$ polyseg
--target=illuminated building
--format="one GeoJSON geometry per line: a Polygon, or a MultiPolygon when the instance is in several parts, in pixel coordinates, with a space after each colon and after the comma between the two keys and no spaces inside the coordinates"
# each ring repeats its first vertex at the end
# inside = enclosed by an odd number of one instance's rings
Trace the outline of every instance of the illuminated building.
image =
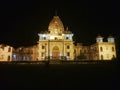
{"type": "Polygon", "coordinates": [[[105,42],[103,41],[103,37],[102,36],[98,36],[96,39],[96,43],[92,45],[88,46],[83,46],[83,45],[78,43],[75,47],[75,50],[76,54],[75,52],[76,58],[78,57],[84,60],[111,60],[116,58],[116,52],[115,41],[113,37],[111,36],[110,35],[107,39],[107,42],[105,42]]]}
{"type": "Polygon", "coordinates": [[[99,36],[96,38],[96,43],[92,45],[91,46],[91,59],[96,60],[110,60],[116,58],[116,50],[114,38],[111,36],[110,35],[107,39],[107,42],[105,42],[103,41],[103,37],[99,36]]]}
{"type": "Polygon", "coordinates": [[[38,54],[37,53],[37,49],[38,49],[36,45],[28,47],[20,47],[15,50],[14,49],[13,56],[13,61],[32,61],[37,60],[38,54]]]}
{"type": "Polygon", "coordinates": [[[73,38],[72,40],[73,36],[73,33],[67,29],[64,29],[63,23],[62,22],[58,16],[54,16],[50,23],[48,27],[48,31],[45,31],[38,34],[39,35],[38,48],[38,53],[39,55],[38,60],[45,60],[47,58],[54,60],[58,59],[62,59],[73,60],[74,58],[74,49],[73,38]]]}
{"type": "Polygon", "coordinates": [[[1,44],[0,45],[0,61],[12,61],[12,59],[13,47],[7,45],[1,44]]]}
{"type": "Polygon", "coordinates": [[[8,46],[0,45],[0,61],[12,61],[10,60],[17,61],[25,61],[23,60],[30,61],[35,61],[52,60],[111,60],[115,58],[116,58],[116,52],[115,41],[114,37],[110,36],[107,38],[107,42],[104,42],[103,37],[99,35],[99,36],[96,37],[96,43],[92,45],[86,46],[80,43],[77,43],[77,45],[74,44],[73,38],[73,34],[67,27],[65,30],[63,24],[59,16],[54,16],[52,20],[51,20],[49,24],[48,29],[47,31],[40,31],[42,32],[38,33],[39,39],[37,43],[38,44],[33,46],[27,47],[20,47],[16,49],[11,48],[13,47],[8,46]]]}
{"type": "Polygon", "coordinates": [[[84,60],[111,60],[115,58],[116,58],[116,50],[114,37],[110,36],[107,38],[107,42],[105,42],[103,41],[103,37],[99,36],[96,39],[96,43],[92,45],[88,46],[84,46],[83,44],[77,43],[77,45],[74,44],[73,42],[74,42],[72,38],[73,38],[73,33],[67,29],[65,30],[62,22],[58,16],[54,16],[50,23],[48,27],[48,31],[45,31],[38,34],[39,35],[38,48],[38,60],[46,60],[46,58],[51,57],[49,58],[54,60],[58,59],[75,60],[79,58],[79,59],[84,60]]]}

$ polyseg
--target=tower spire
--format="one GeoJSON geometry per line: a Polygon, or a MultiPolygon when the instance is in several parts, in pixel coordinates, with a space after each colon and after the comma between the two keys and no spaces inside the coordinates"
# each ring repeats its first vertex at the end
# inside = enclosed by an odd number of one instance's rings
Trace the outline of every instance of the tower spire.
{"type": "Polygon", "coordinates": [[[66,31],[68,31],[68,25],[66,28],[66,31]]]}

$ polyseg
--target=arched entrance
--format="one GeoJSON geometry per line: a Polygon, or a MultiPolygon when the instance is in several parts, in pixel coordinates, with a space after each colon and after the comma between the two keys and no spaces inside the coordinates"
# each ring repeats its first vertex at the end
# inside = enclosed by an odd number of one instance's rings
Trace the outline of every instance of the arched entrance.
{"type": "Polygon", "coordinates": [[[10,56],[8,56],[8,61],[10,61],[10,56]]]}
{"type": "Polygon", "coordinates": [[[56,45],[55,47],[53,47],[52,53],[53,59],[59,59],[59,49],[56,45]]]}

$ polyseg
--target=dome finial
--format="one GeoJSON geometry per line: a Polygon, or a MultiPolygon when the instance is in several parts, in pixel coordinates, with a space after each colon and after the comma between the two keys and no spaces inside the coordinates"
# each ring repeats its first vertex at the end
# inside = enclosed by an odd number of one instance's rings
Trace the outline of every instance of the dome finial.
{"type": "Polygon", "coordinates": [[[56,9],[55,11],[55,16],[57,16],[57,12],[58,13],[56,9]]]}
{"type": "Polygon", "coordinates": [[[50,31],[51,34],[55,34],[62,33],[64,31],[64,27],[62,22],[59,17],[60,16],[54,16],[50,23],[49,22],[48,31],[50,31]]]}

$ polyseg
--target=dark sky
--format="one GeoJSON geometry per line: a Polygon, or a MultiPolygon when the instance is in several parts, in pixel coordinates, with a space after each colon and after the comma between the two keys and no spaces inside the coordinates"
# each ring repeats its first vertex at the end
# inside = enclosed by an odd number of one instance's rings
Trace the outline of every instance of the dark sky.
{"type": "Polygon", "coordinates": [[[68,26],[70,31],[71,30],[74,34],[74,39],[76,42],[85,43],[86,45],[95,43],[95,39],[98,34],[102,35],[103,36],[105,41],[106,41],[106,39],[109,35],[110,34],[116,38],[119,41],[120,19],[120,15],[119,11],[120,11],[119,3],[114,0],[107,1],[103,0],[79,0],[75,1],[69,0],[60,1],[58,0],[54,1],[48,0],[50,1],[42,0],[37,1],[33,0],[0,0],[0,43],[2,43],[10,45],[16,47],[23,46],[27,46],[35,44],[38,40],[38,36],[37,34],[41,31],[47,30],[49,23],[55,14],[56,10],[59,17],[60,17],[63,23],[65,28],[68,26]]]}

